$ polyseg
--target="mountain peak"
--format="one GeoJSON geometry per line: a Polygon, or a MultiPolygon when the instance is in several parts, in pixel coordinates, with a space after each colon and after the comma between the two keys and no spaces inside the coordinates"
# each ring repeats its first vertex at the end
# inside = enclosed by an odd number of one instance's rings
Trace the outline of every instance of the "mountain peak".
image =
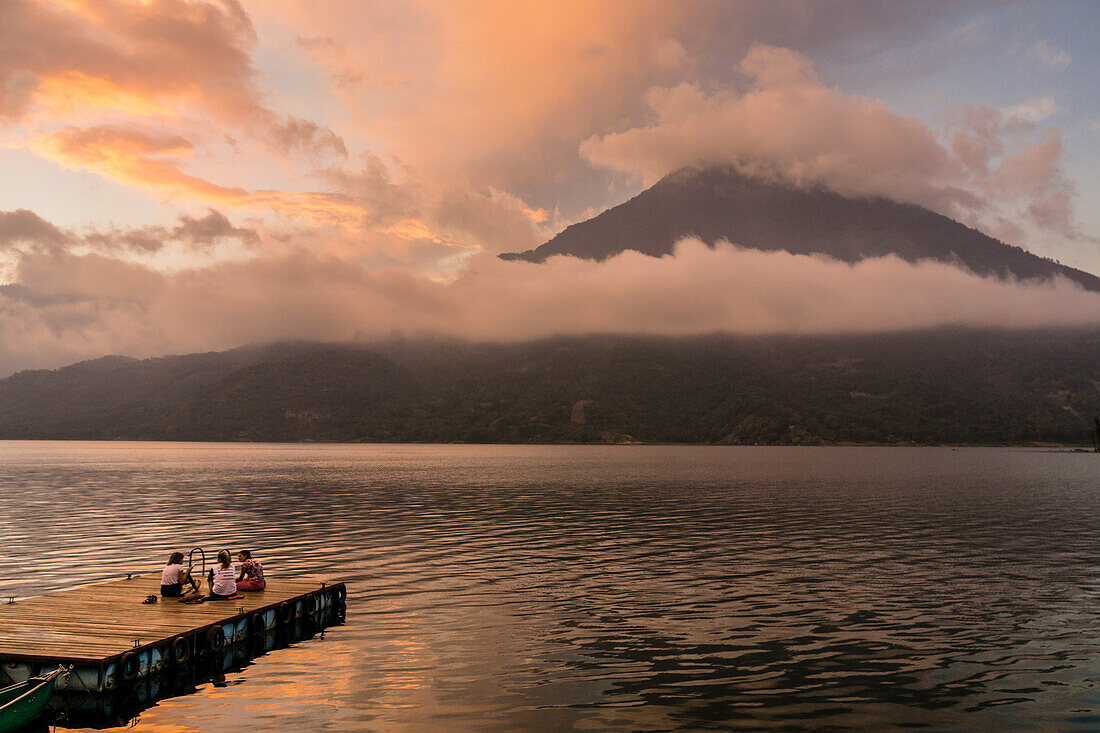
{"type": "Polygon", "coordinates": [[[678,240],[694,236],[710,246],[724,240],[749,249],[823,255],[851,263],[867,258],[894,255],[911,262],[933,260],[961,266],[982,276],[1038,280],[1062,276],[1089,290],[1100,292],[1100,278],[1011,246],[926,208],[882,198],[849,198],[820,187],[806,188],[749,177],[730,166],[682,169],[668,175],[637,196],[586,221],[571,225],[543,245],[525,252],[500,255],[503,259],[541,262],[554,255],[567,255],[599,261],[631,249],[655,257],[671,254],[678,240]]]}

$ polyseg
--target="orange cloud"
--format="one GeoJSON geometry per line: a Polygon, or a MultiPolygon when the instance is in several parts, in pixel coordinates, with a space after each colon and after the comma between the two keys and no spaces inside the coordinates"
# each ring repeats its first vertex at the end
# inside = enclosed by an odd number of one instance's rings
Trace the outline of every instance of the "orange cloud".
{"type": "Polygon", "coordinates": [[[178,166],[177,159],[192,153],[192,142],[177,135],[154,135],[122,127],[100,126],[89,128],[68,128],[39,137],[31,142],[31,149],[39,155],[70,168],[91,170],[103,176],[135,187],[156,190],[171,196],[182,196],[205,201],[236,204],[245,199],[247,192],[239,188],[226,188],[183,173],[178,166]]]}
{"type": "Polygon", "coordinates": [[[362,122],[371,134],[394,143],[404,160],[433,177],[471,182],[475,188],[514,190],[517,183],[555,176],[576,162],[576,141],[632,117],[647,86],[676,79],[691,63],[683,46],[672,37],[698,19],[699,4],[655,1],[589,3],[578,0],[551,3],[420,0],[399,7],[382,4],[340,4],[317,14],[306,4],[264,1],[250,3],[250,10],[264,17],[275,17],[301,34],[303,47],[330,70],[336,89],[353,109],[363,111],[362,122]]]}
{"type": "Polygon", "coordinates": [[[31,142],[31,149],[39,155],[70,168],[89,170],[110,179],[167,197],[231,208],[273,212],[277,214],[305,219],[315,224],[362,219],[364,210],[345,196],[335,194],[270,190],[248,191],[242,188],[221,186],[182,171],[179,160],[192,154],[193,144],[182,136],[167,134],[152,134],[128,128],[109,126],[88,128],[68,128],[41,136],[31,142]]]}
{"type": "Polygon", "coordinates": [[[412,218],[401,220],[393,224],[377,229],[383,233],[392,234],[400,238],[413,240],[418,239],[428,239],[437,242],[443,241],[430,228],[425,222],[419,219],[412,218]]]}
{"type": "Polygon", "coordinates": [[[136,118],[155,118],[163,128],[178,129],[218,126],[212,138],[254,140],[285,156],[303,155],[309,159],[347,156],[345,142],[324,125],[269,109],[269,97],[260,90],[250,54],[258,39],[248,17],[235,0],[6,0],[0,7],[0,117],[25,122],[38,136],[62,122],[71,125],[77,120],[109,125],[136,118]],[[191,123],[185,127],[179,124],[184,117],[191,123]]]}
{"type": "MultiPolygon", "coordinates": [[[[391,252],[395,240],[429,242],[466,251],[473,245],[495,252],[534,247],[548,235],[537,227],[548,218],[545,211],[531,208],[517,197],[494,190],[483,196],[460,188],[436,189],[392,181],[380,160],[371,158],[363,170],[357,173],[334,171],[329,178],[338,184],[340,192],[287,191],[223,186],[184,171],[184,165],[194,155],[194,146],[189,139],[170,133],[150,132],[130,127],[104,125],[85,128],[71,127],[39,136],[29,143],[35,154],[69,168],[86,170],[164,199],[240,211],[269,212],[317,226],[333,225],[345,233],[327,240],[336,250],[344,250],[347,237],[357,240],[364,253],[381,245],[380,252],[391,252]],[[367,237],[369,231],[381,237],[367,237]]],[[[443,260],[452,261],[454,253],[446,249],[437,251],[443,260]]]]}
{"type": "Polygon", "coordinates": [[[162,101],[159,94],[154,95],[121,86],[109,80],[92,76],[76,70],[42,78],[39,82],[34,95],[40,106],[48,110],[51,116],[68,116],[78,113],[86,115],[110,111],[141,117],[179,115],[179,105],[170,105],[162,101]]]}
{"type": "MultiPolygon", "coordinates": [[[[175,0],[136,2],[129,0],[6,0],[0,30],[0,45],[9,50],[0,56],[0,85],[16,74],[31,75],[37,98],[52,106],[62,103],[61,93],[70,90],[91,101],[139,108],[172,97],[203,97],[208,108],[219,115],[249,115],[259,107],[249,52],[256,36],[247,17],[234,2],[183,2],[175,0]]],[[[12,116],[26,112],[30,97],[7,98],[2,112],[12,116]]]]}

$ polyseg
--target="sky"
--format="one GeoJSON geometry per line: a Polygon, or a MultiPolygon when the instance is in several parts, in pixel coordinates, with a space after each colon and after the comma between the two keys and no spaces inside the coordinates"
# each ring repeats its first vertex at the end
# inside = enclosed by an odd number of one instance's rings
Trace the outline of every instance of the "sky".
{"type": "Polygon", "coordinates": [[[600,264],[558,258],[542,265],[498,260],[496,253],[532,249],[563,228],[624,201],[678,167],[722,163],[853,196],[880,195],[925,206],[1040,255],[1100,274],[1100,8],[1094,2],[873,2],[850,0],[499,2],[416,0],[402,3],[269,0],[4,0],[0,5],[0,376],[113,353],[139,357],[225,348],[280,339],[361,340],[399,335],[511,339],[607,331],[673,334],[871,331],[962,323],[1016,327],[1100,324],[1099,299],[1063,282],[1025,284],[990,281],[943,266],[886,259],[850,265],[824,259],[684,242],[674,257],[650,260],[630,252],[600,264]]]}

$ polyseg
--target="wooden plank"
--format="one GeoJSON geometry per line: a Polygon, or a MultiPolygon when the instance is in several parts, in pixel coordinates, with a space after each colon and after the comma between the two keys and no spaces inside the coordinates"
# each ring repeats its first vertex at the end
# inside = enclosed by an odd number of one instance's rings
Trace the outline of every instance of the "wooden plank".
{"type": "MultiPolygon", "coordinates": [[[[162,644],[181,634],[188,634],[293,600],[297,600],[323,587],[322,579],[268,579],[264,591],[243,593],[241,599],[206,602],[202,604],[182,604],[173,599],[160,598],[157,604],[141,604],[144,598],[159,591],[160,574],[156,573],[76,588],[0,605],[0,659],[99,661],[120,655],[134,648],[162,644]]],[[[327,582],[331,588],[340,583],[327,582]]]]}

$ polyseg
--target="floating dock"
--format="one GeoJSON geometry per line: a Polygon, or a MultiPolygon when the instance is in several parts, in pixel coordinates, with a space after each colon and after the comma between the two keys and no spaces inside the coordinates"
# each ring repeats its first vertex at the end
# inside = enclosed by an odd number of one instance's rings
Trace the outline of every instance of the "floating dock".
{"type": "Polygon", "coordinates": [[[346,585],[339,581],[269,578],[263,591],[243,593],[239,599],[185,605],[172,598],[159,598],[156,604],[142,604],[142,600],[160,590],[160,573],[95,584],[13,602],[0,601],[0,686],[14,684],[64,665],[73,669],[55,688],[56,707],[70,719],[125,714],[161,698],[182,694],[268,651],[311,636],[329,626],[343,622],[346,611],[346,585]]]}

